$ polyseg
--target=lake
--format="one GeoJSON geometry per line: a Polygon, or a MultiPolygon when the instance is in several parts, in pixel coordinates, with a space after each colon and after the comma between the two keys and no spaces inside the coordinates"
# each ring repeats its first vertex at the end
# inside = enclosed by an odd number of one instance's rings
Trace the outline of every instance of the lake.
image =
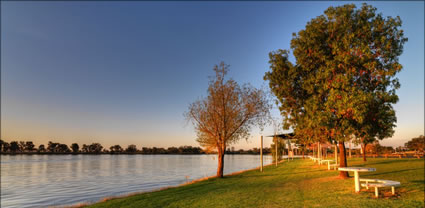
{"type": "MultiPolygon", "coordinates": [[[[134,192],[149,191],[164,187],[182,184],[188,181],[216,174],[217,160],[217,155],[1,155],[1,207],[21,208],[32,207],[60,206],[86,202],[90,203],[98,201],[105,197],[123,195],[134,192]]],[[[227,174],[238,171],[258,167],[260,163],[260,155],[226,155],[224,172],[227,174]]],[[[264,164],[271,164],[272,156],[264,156],[264,164]]]]}

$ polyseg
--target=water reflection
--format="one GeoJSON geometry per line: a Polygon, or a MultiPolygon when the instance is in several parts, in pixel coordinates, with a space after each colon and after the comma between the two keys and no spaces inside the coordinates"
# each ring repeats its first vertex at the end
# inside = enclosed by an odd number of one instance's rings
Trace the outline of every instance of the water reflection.
{"type": "MultiPolygon", "coordinates": [[[[14,155],[1,155],[1,207],[45,207],[55,205],[68,205],[83,202],[95,202],[107,196],[127,194],[132,192],[147,191],[167,186],[177,185],[186,182],[187,178],[192,180],[216,174],[217,158],[213,155],[14,155]]],[[[256,167],[259,163],[259,155],[226,155],[225,160],[225,174],[256,167]]],[[[266,155],[265,164],[271,163],[272,158],[266,155]]]]}

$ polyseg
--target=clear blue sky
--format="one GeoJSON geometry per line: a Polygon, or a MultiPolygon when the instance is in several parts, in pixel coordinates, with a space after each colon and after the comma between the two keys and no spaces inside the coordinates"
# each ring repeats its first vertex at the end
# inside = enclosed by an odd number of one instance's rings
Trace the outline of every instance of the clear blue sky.
{"type": "MultiPolygon", "coordinates": [[[[38,145],[51,140],[69,144],[73,142],[84,143],[101,142],[106,148],[113,144],[162,147],[186,145],[197,145],[193,127],[185,122],[183,115],[190,103],[206,94],[208,76],[213,74],[212,67],[222,61],[231,65],[230,76],[240,83],[250,83],[258,87],[264,85],[263,74],[269,70],[268,52],[278,49],[288,49],[292,33],[301,30],[310,19],[322,14],[327,7],[345,4],[350,2],[144,2],[93,2],[2,2],[1,77],[1,135],[4,140],[32,140],[38,145]]],[[[400,61],[405,68],[398,75],[402,86],[398,92],[400,100],[395,106],[398,120],[395,137],[384,140],[381,144],[397,146],[424,132],[424,2],[370,2],[385,16],[401,16],[405,35],[409,38],[400,61]]],[[[251,140],[239,142],[235,148],[250,148],[258,146],[259,130],[253,129],[251,140]]],[[[267,127],[264,134],[271,134],[274,130],[267,127]]],[[[274,116],[280,116],[275,109],[274,116]]]]}

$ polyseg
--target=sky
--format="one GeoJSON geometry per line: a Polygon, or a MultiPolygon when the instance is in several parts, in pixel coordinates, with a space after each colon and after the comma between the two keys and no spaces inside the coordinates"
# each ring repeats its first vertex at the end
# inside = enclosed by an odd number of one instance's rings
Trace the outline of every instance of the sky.
{"type": "MultiPolygon", "coordinates": [[[[198,146],[193,126],[185,120],[183,115],[191,102],[206,96],[209,76],[213,75],[213,66],[223,61],[230,65],[229,76],[240,84],[249,83],[256,87],[269,86],[263,79],[264,73],[269,70],[268,53],[278,49],[289,49],[292,33],[304,29],[308,21],[322,14],[327,7],[346,4],[350,2],[293,2],[289,1],[275,2],[143,2],[94,1],[86,2],[40,2],[30,1],[26,2],[1,2],[1,138],[6,141],[19,140],[32,140],[37,146],[51,141],[69,144],[76,142],[81,145],[99,142],[105,147],[117,144],[125,147],[130,144],[135,144],[139,147],[164,147],[188,145],[198,146]]],[[[401,87],[397,92],[400,101],[394,105],[397,118],[397,126],[393,137],[381,141],[382,145],[400,146],[412,138],[424,134],[424,2],[380,2],[368,2],[385,16],[400,16],[403,22],[402,28],[409,40],[404,46],[404,52],[399,59],[404,68],[397,76],[400,80],[401,87]]],[[[259,147],[260,135],[273,135],[273,127],[268,127],[263,131],[253,128],[250,138],[233,145],[236,149],[259,147]]],[[[273,108],[272,113],[275,118],[280,118],[279,112],[273,108]]],[[[272,139],[266,138],[264,145],[269,146],[272,139]]]]}

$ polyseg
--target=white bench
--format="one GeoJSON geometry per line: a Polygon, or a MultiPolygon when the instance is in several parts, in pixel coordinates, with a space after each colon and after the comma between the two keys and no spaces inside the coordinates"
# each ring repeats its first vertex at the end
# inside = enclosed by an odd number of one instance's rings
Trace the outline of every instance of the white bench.
{"type": "Polygon", "coordinates": [[[379,195],[378,188],[387,187],[391,187],[392,191],[392,195],[396,194],[395,193],[395,187],[397,187],[401,185],[400,182],[396,181],[387,180],[375,179],[360,179],[360,182],[365,182],[360,184],[362,187],[366,187],[366,189],[369,189],[369,187],[374,187],[375,189],[375,195],[378,199],[379,195]]]}

